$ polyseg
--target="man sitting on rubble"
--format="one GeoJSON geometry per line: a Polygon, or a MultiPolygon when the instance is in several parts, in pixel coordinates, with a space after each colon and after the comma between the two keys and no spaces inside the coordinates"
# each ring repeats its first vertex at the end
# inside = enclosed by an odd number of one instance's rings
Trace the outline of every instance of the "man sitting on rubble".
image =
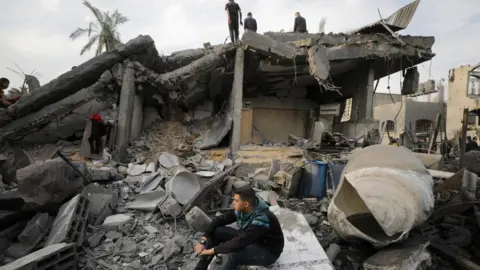
{"type": "Polygon", "coordinates": [[[91,122],[91,131],[90,136],[88,140],[89,141],[90,149],[91,154],[100,154],[103,149],[102,148],[103,143],[102,138],[102,137],[106,135],[107,131],[107,124],[104,123],[102,118],[99,113],[94,113],[89,119],[91,122]]]}
{"type": "Polygon", "coordinates": [[[195,269],[198,270],[206,270],[212,260],[214,255],[219,254],[226,254],[223,262],[219,269],[226,270],[230,270],[237,269],[237,266],[268,266],[273,264],[279,257],[283,250],[284,244],[284,237],[278,220],[274,214],[270,212],[266,203],[257,197],[254,190],[249,186],[245,186],[235,190],[233,205],[234,209],[222,215],[215,218],[210,225],[205,235],[195,247],[195,252],[201,256],[200,261],[195,269]],[[239,228],[238,230],[226,226],[236,221],[239,228]]]}

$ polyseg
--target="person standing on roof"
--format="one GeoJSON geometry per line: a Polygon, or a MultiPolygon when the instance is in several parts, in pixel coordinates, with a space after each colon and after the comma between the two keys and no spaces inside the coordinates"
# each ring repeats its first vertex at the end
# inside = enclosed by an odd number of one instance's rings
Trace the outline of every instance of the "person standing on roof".
{"type": "Polygon", "coordinates": [[[244,29],[247,30],[247,29],[254,32],[257,32],[257,24],[256,20],[252,17],[252,13],[250,12],[248,12],[247,17],[244,22],[244,29]]]}
{"type": "Polygon", "coordinates": [[[225,9],[227,13],[228,21],[229,28],[231,41],[234,42],[238,41],[239,37],[239,22],[241,26],[242,24],[243,26],[242,19],[242,15],[240,6],[233,0],[228,0],[230,1],[226,4],[225,9]]]}
{"type": "Polygon", "coordinates": [[[305,18],[301,16],[299,12],[296,12],[295,15],[296,17],[294,23],[294,32],[304,33],[308,33],[307,28],[306,22],[305,18]]]}

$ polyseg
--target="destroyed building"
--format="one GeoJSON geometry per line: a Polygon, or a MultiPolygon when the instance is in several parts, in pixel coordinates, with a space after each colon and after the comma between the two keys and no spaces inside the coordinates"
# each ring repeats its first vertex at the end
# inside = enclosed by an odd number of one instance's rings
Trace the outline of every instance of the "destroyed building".
{"type": "Polygon", "coordinates": [[[449,94],[447,104],[447,132],[449,137],[454,137],[460,130],[462,125],[463,109],[468,107],[469,111],[468,122],[469,136],[476,137],[480,137],[479,127],[480,123],[479,111],[480,105],[480,92],[479,84],[480,76],[479,65],[466,65],[449,70],[448,83],[449,94]]]}
{"type": "MultiPolygon", "coordinates": [[[[168,56],[160,56],[150,36],[141,36],[75,67],[21,99],[7,109],[0,109],[0,141],[7,142],[15,149],[0,157],[0,167],[6,191],[0,193],[0,228],[1,270],[38,269],[124,269],[189,269],[198,259],[192,252],[193,245],[213,216],[229,210],[233,190],[244,185],[254,185],[258,197],[270,204],[284,231],[286,245],[280,258],[271,269],[310,269],[317,266],[326,269],[357,269],[363,264],[365,269],[415,269],[429,264],[450,266],[445,260],[427,252],[428,241],[405,242],[411,231],[422,225],[421,236],[437,241],[435,247],[444,251],[443,244],[454,250],[459,244],[446,243],[445,222],[429,218],[449,216],[448,212],[434,212],[433,174],[445,173],[427,169],[427,162],[405,149],[382,145],[354,151],[348,142],[342,145],[344,152],[333,155],[310,151],[318,122],[324,121],[325,130],[342,132],[344,141],[379,125],[373,118],[374,81],[398,71],[405,71],[406,81],[411,81],[412,67],[433,58],[434,37],[402,36],[395,33],[408,25],[420,1],[416,0],[387,18],[348,33],[306,34],[269,32],[262,35],[246,30],[240,43],[218,45],[175,52],[168,56]],[[105,139],[105,152],[95,156],[85,152],[90,126],[87,120],[93,112],[99,112],[113,127],[105,139]],[[399,188],[397,182],[363,176],[364,188],[355,187],[355,175],[375,172],[377,161],[387,175],[394,174],[410,188],[399,188]],[[312,180],[327,164],[333,168],[329,180],[315,188],[312,180]],[[350,225],[342,232],[342,224],[356,223],[350,219],[352,213],[367,219],[361,232],[350,225]],[[378,191],[389,191],[388,204],[379,199],[365,200],[352,188],[378,198],[378,191]],[[378,212],[361,204],[372,202],[388,215],[378,223],[378,212]],[[21,150],[19,145],[34,144],[36,148],[29,153],[21,150]],[[347,241],[351,236],[368,241],[370,245],[347,241]],[[404,206],[411,210],[398,216],[394,212],[404,206]],[[355,194],[339,194],[342,187],[355,194]],[[371,188],[378,180],[382,189],[371,188]],[[384,262],[386,257],[403,259],[384,262]],[[370,225],[376,232],[368,232],[370,225]]],[[[465,238],[461,245],[468,256],[477,243],[465,238]]],[[[474,219],[473,214],[449,219],[450,224],[474,219]]],[[[477,206],[467,201],[456,213],[460,214],[477,206]]],[[[480,230],[476,228],[470,231],[476,235],[480,230]]]]}

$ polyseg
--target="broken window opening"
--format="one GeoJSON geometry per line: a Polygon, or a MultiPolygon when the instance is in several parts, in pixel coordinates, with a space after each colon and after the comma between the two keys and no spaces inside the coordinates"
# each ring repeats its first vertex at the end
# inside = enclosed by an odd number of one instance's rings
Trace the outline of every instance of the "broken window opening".
{"type": "Polygon", "coordinates": [[[480,94],[479,82],[480,80],[480,71],[476,71],[472,70],[468,72],[467,89],[467,97],[474,98],[479,98],[480,94]]]}
{"type": "Polygon", "coordinates": [[[351,117],[351,113],[352,109],[353,99],[351,98],[345,100],[345,108],[341,119],[340,122],[346,122],[350,121],[351,117]]]}
{"type": "Polygon", "coordinates": [[[433,127],[433,121],[426,119],[420,119],[415,121],[415,132],[418,133],[427,133],[431,131],[433,127]]]}

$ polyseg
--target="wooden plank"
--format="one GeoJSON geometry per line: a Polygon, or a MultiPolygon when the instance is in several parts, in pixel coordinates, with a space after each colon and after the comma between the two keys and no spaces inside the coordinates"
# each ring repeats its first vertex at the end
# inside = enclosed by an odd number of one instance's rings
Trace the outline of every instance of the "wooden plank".
{"type": "Polygon", "coordinates": [[[240,143],[242,144],[242,145],[250,143],[254,142],[253,141],[253,109],[242,108],[241,127],[240,143]]]}

